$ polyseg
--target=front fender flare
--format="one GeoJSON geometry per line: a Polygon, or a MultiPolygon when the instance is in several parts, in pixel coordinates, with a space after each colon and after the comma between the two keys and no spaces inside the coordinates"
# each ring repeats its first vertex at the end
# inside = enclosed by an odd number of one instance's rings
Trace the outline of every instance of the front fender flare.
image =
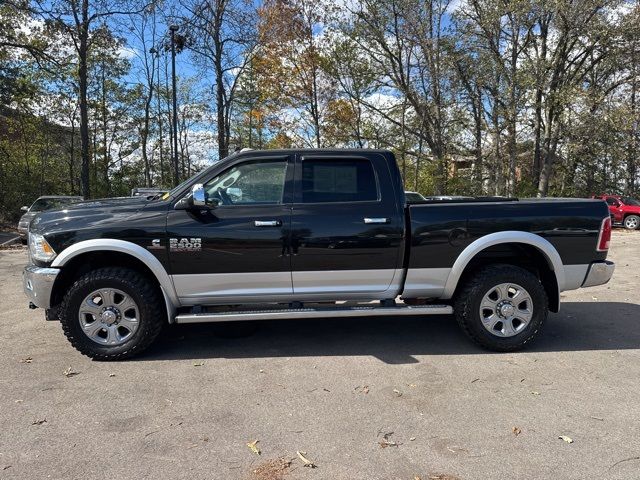
{"type": "Polygon", "coordinates": [[[62,251],[52,262],[51,267],[58,268],[62,267],[72,259],[77,256],[88,252],[109,251],[124,253],[136,258],[147,266],[159,282],[165,300],[169,322],[172,322],[175,315],[176,310],[179,305],[179,301],[172,281],[161,262],[145,248],[131,242],[122,240],[105,238],[103,239],[95,239],[82,241],[72,245],[62,251]]]}

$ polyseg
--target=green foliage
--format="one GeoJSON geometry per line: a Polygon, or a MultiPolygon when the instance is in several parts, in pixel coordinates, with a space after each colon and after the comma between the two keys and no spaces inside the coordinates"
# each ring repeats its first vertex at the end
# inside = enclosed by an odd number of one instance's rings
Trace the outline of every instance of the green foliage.
{"type": "MultiPolygon", "coordinates": [[[[156,1],[146,6],[133,0],[89,2],[87,66],[88,80],[89,179],[92,196],[125,195],[137,185],[172,187],[171,94],[169,45],[166,19],[179,20],[178,105],[178,177],[193,174],[211,158],[211,140],[219,153],[235,148],[349,147],[388,148],[395,152],[408,189],[427,194],[491,195],[495,194],[583,196],[607,190],[636,195],[639,187],[640,119],[640,5],[622,0],[513,0],[466,0],[461,3],[436,0],[356,0],[344,8],[326,0],[270,0],[258,5],[241,0],[221,3],[186,0],[175,6],[156,1]],[[121,19],[132,23],[123,39],[121,19]],[[111,14],[120,9],[133,12],[121,18],[111,14]]],[[[79,194],[81,165],[78,24],[71,13],[82,3],[68,0],[53,0],[49,10],[37,2],[24,0],[0,3],[0,216],[16,218],[20,206],[43,194],[79,194]]]]}

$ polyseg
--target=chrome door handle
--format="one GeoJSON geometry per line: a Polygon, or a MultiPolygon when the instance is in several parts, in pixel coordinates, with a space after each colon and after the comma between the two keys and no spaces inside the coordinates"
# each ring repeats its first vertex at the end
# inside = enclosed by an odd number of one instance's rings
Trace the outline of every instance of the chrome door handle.
{"type": "Polygon", "coordinates": [[[263,221],[257,220],[253,222],[256,227],[274,227],[279,226],[282,224],[280,220],[275,220],[263,221]]]}
{"type": "Polygon", "coordinates": [[[364,223],[367,224],[385,224],[389,223],[389,219],[388,218],[380,217],[372,217],[374,218],[365,217],[364,219],[364,223]]]}

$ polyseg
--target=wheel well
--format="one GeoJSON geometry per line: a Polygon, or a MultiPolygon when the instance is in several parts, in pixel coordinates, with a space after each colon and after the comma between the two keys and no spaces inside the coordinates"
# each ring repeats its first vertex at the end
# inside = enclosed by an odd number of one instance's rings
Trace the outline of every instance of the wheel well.
{"type": "Polygon", "coordinates": [[[531,245],[520,243],[504,243],[488,247],[476,254],[466,266],[457,284],[454,297],[462,287],[468,278],[483,267],[494,264],[505,264],[517,266],[525,269],[538,277],[546,291],[549,301],[549,309],[553,312],[558,312],[560,300],[556,276],[545,254],[537,248],[531,245]]]}
{"type": "Polygon", "coordinates": [[[113,251],[94,251],[84,253],[72,258],[61,268],[61,272],[57,277],[53,287],[51,302],[52,307],[59,305],[69,287],[82,275],[88,272],[99,268],[108,267],[125,267],[136,271],[148,278],[153,285],[160,289],[160,285],[157,279],[151,270],[142,261],[131,255],[125,253],[113,251]]]}

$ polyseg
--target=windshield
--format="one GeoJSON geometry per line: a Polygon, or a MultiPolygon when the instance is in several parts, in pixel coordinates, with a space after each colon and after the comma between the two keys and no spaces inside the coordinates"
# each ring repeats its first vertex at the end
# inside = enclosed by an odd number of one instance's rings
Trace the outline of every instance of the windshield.
{"type": "Polygon", "coordinates": [[[76,199],[60,198],[42,198],[35,201],[30,208],[30,212],[39,212],[49,210],[62,208],[72,203],[78,202],[76,199]]]}
{"type": "Polygon", "coordinates": [[[630,197],[621,197],[622,202],[626,205],[635,206],[640,206],[640,201],[630,197]]]}

